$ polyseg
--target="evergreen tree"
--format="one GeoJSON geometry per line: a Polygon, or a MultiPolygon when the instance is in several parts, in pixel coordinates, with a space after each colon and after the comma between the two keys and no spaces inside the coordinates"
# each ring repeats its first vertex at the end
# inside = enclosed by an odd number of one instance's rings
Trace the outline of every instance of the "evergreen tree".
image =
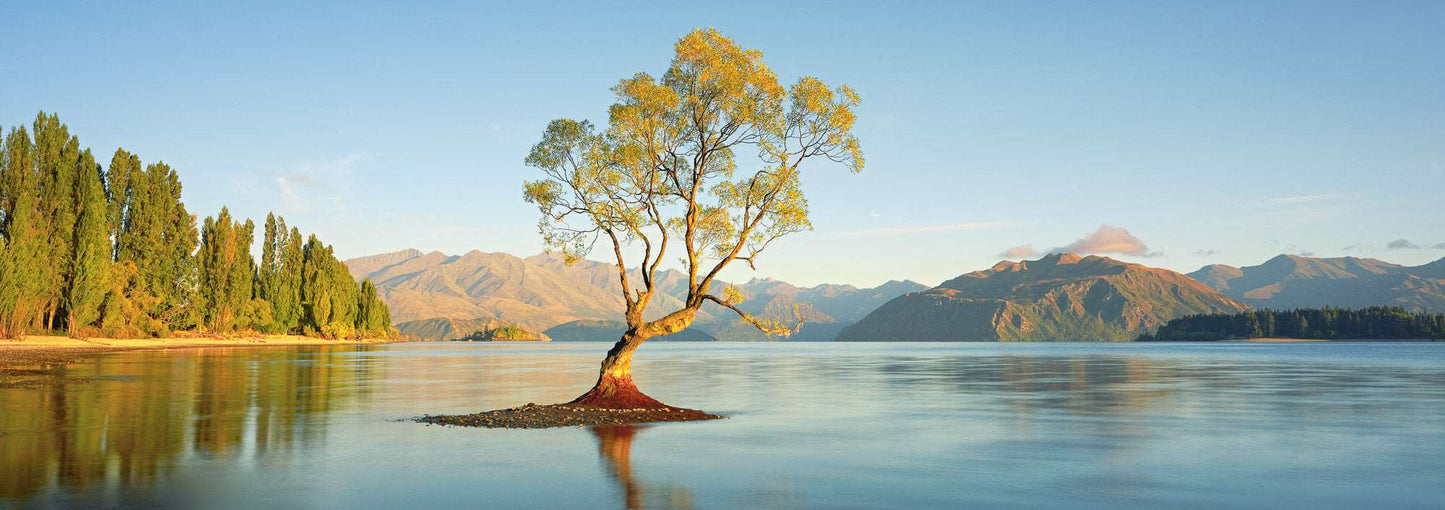
{"type": "Polygon", "coordinates": [[[1188,316],[1172,320],[1160,327],[1154,335],[1147,335],[1141,339],[1169,340],[1196,340],[1200,341],[1268,337],[1319,339],[1445,339],[1445,314],[1412,312],[1396,307],[1369,307],[1361,309],[1300,309],[1284,311],[1264,310],[1234,314],[1212,314],[1188,316]]]}

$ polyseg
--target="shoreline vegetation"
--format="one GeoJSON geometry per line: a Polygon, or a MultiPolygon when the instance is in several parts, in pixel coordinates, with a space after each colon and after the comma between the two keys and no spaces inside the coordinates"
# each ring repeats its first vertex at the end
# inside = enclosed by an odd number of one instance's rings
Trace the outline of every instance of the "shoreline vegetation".
{"type": "Polygon", "coordinates": [[[226,206],[200,223],[181,200],[182,186],[176,170],[161,162],[142,165],[140,157],[118,147],[106,168],[54,114],[39,112],[29,131],[24,125],[11,128],[0,142],[0,339],[59,333],[75,338],[149,338],[247,335],[253,332],[347,340],[397,337],[388,309],[370,280],[355,281],[330,246],[287,225],[281,216],[266,215],[259,262],[251,254],[258,226],[250,219],[233,218],[226,206]]]}
{"type": "Polygon", "coordinates": [[[544,334],[534,332],[518,326],[500,326],[478,330],[466,336],[450,340],[461,342],[550,342],[551,338],[544,334]]]}
{"type": "Polygon", "coordinates": [[[1193,315],[1171,320],[1152,333],[1139,336],[1135,341],[1217,341],[1275,339],[1294,341],[1402,341],[1445,340],[1445,314],[1413,312],[1397,307],[1369,307],[1360,309],[1310,308],[1287,310],[1259,310],[1230,314],[1211,314],[1193,315]]]}

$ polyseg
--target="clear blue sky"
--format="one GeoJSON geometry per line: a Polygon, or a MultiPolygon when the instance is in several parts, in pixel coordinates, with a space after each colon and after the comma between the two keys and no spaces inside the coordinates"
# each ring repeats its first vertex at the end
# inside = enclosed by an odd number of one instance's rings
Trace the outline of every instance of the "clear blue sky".
{"type": "Polygon", "coordinates": [[[786,82],[804,73],[855,87],[864,98],[857,129],[869,161],[862,175],[819,168],[805,178],[816,230],[781,241],[752,274],[796,281],[871,284],[906,277],[930,284],[995,263],[1010,246],[1030,245],[1039,252],[1072,244],[1105,224],[1121,228],[1148,248],[1118,258],[1187,271],[1215,262],[1252,266],[1280,252],[1366,256],[1413,265],[1445,256],[1445,10],[1443,2],[1129,2],[845,4],[771,1],[755,3],[579,3],[572,5],[352,5],[340,7],[274,5],[61,5],[45,1],[5,6],[0,24],[0,120],[6,127],[30,122],[38,110],[52,111],[105,160],[118,145],[180,169],[189,208],[204,217],[227,203],[235,213],[259,219],[272,209],[351,256],[411,247],[457,253],[473,249],[529,254],[540,251],[535,210],[521,201],[521,181],[535,176],[521,161],[547,121],[561,116],[604,121],[612,84],[636,71],[664,71],[675,40],[694,27],[715,26],[744,46],[757,48],[786,82]],[[1401,238],[1420,248],[1388,248],[1401,238]]]}

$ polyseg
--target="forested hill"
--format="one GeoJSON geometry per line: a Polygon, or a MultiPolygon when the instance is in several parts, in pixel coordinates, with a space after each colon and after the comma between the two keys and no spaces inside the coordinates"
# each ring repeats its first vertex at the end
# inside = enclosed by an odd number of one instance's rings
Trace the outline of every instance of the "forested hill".
{"type": "Polygon", "coordinates": [[[1193,315],[1172,320],[1162,326],[1152,335],[1140,336],[1140,341],[1203,341],[1260,338],[1327,339],[1430,339],[1445,340],[1445,314],[1411,312],[1399,307],[1371,307],[1357,310],[1333,309],[1300,309],[1284,311],[1261,310],[1229,314],[1193,315]]]}
{"type": "Polygon", "coordinates": [[[30,127],[14,126],[0,140],[0,338],[61,332],[74,336],[138,337],[163,336],[180,329],[221,335],[244,331],[306,334],[337,338],[392,335],[389,312],[369,280],[358,284],[328,246],[311,236],[303,240],[298,228],[287,228],[283,219],[268,214],[259,264],[252,255],[255,223],[232,217],[226,207],[199,225],[181,199],[182,186],[176,171],[161,161],[143,165],[139,156],[118,148],[104,167],[54,115],[41,112],[30,127]]]}

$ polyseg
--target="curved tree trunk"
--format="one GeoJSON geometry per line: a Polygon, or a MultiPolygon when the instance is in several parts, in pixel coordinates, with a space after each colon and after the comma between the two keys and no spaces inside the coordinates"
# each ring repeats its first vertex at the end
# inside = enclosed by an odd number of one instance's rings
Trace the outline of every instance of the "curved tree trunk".
{"type": "Polygon", "coordinates": [[[642,393],[633,382],[630,370],[633,353],[647,338],[633,329],[626,332],[622,337],[608,352],[602,363],[598,381],[591,390],[568,403],[570,405],[616,409],[651,408],[667,407],[666,405],[642,393]]]}

